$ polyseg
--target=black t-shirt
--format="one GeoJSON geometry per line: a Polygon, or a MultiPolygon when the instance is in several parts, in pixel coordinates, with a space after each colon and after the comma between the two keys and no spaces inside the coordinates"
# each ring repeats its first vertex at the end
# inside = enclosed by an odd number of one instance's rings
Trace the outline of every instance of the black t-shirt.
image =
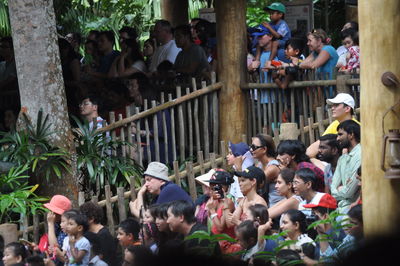
{"type": "Polygon", "coordinates": [[[118,243],[117,239],[112,236],[109,231],[106,227],[104,227],[96,234],[99,236],[102,250],[103,252],[103,259],[108,265],[112,266],[116,265],[120,265],[120,261],[121,255],[120,253],[118,257],[117,251],[118,243]]]}

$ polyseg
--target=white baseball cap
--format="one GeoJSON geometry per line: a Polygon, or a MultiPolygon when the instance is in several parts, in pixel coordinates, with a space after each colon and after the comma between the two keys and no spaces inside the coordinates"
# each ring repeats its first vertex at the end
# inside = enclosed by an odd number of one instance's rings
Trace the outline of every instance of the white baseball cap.
{"type": "Polygon", "coordinates": [[[327,99],[326,102],[329,105],[338,104],[343,103],[349,106],[354,110],[355,104],[354,98],[350,95],[346,93],[340,93],[336,95],[337,96],[331,99],[327,99]]]}
{"type": "Polygon", "coordinates": [[[208,173],[201,175],[195,178],[195,180],[201,184],[206,186],[209,187],[210,187],[210,186],[209,182],[208,182],[215,173],[216,171],[213,169],[211,169],[208,173]]]}

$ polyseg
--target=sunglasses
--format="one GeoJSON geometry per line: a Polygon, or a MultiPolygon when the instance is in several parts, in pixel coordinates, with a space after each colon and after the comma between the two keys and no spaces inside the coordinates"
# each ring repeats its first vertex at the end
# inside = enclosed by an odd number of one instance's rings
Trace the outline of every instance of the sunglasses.
{"type": "Polygon", "coordinates": [[[254,151],[260,148],[263,148],[265,146],[257,146],[253,144],[249,146],[249,150],[250,149],[254,151]]]}

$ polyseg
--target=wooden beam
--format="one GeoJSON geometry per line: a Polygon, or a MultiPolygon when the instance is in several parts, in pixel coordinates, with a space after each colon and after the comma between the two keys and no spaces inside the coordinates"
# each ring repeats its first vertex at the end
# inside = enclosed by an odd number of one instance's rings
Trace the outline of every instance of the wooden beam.
{"type": "Polygon", "coordinates": [[[215,1],[217,25],[218,53],[218,70],[219,78],[224,84],[220,94],[220,134],[221,140],[230,141],[236,143],[241,141],[241,135],[246,133],[246,108],[245,95],[240,88],[240,82],[246,80],[246,71],[245,67],[246,57],[246,0],[224,1],[215,1]]]}
{"type": "MultiPolygon", "coordinates": [[[[360,28],[361,70],[361,105],[362,129],[361,134],[362,156],[362,186],[364,231],[368,239],[376,235],[386,233],[391,234],[397,230],[400,217],[399,207],[400,191],[400,180],[389,180],[385,178],[380,166],[382,139],[382,118],[385,111],[400,99],[400,89],[390,89],[384,86],[381,81],[381,75],[388,70],[400,77],[400,54],[397,50],[400,46],[400,37],[397,32],[400,27],[400,2],[396,0],[381,0],[377,9],[377,1],[359,1],[358,5],[360,28]],[[383,31],[380,25],[386,25],[383,31]],[[379,21],[379,26],[376,22],[379,21]]],[[[385,118],[385,129],[400,129],[400,123],[392,113],[385,118]]],[[[397,107],[396,112],[400,112],[397,107]]]]}
{"type": "Polygon", "coordinates": [[[161,12],[162,18],[170,22],[173,27],[175,27],[181,25],[188,24],[188,20],[189,18],[188,14],[189,4],[188,0],[162,0],[161,3],[161,12]]]}

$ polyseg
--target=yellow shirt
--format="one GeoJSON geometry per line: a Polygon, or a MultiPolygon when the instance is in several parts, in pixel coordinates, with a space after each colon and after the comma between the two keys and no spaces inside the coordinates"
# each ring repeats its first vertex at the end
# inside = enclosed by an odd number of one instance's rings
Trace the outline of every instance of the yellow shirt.
{"type": "MultiPolygon", "coordinates": [[[[337,133],[337,128],[340,123],[338,120],[333,121],[329,126],[328,126],[323,134],[323,135],[332,134],[337,134],[338,132],[337,133]]],[[[358,123],[359,125],[360,123],[360,122],[354,118],[352,118],[352,120],[358,123]]]]}

